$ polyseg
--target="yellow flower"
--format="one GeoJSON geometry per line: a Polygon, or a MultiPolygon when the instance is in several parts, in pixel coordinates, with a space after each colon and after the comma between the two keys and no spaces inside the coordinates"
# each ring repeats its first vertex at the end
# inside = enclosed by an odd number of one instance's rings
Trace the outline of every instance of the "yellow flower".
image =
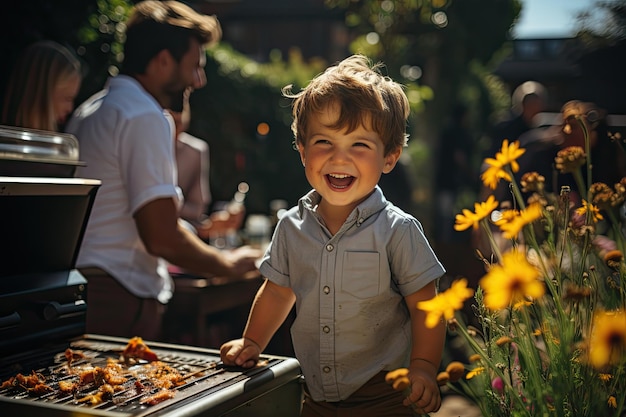
{"type": "Polygon", "coordinates": [[[400,368],[390,371],[386,374],[385,379],[386,383],[392,385],[393,389],[398,391],[402,391],[410,387],[410,381],[408,377],[409,372],[407,368],[400,368]]]}
{"type": "Polygon", "coordinates": [[[514,239],[520,232],[524,226],[542,217],[542,207],[540,203],[533,203],[524,210],[521,210],[517,216],[508,216],[503,215],[501,219],[496,222],[502,232],[502,236],[507,239],[514,239]]]}
{"type": "Polygon", "coordinates": [[[473,370],[467,373],[466,378],[467,380],[471,379],[476,376],[481,374],[485,369],[484,367],[478,367],[473,370]]]}
{"type": "Polygon", "coordinates": [[[436,379],[438,386],[443,386],[450,382],[450,375],[448,374],[449,373],[444,371],[439,373],[438,372],[436,379]]]}
{"type": "Polygon", "coordinates": [[[460,278],[452,282],[452,283],[449,289],[445,291],[446,295],[451,298],[451,302],[458,306],[457,308],[462,308],[462,303],[467,299],[473,296],[474,290],[467,287],[468,280],[464,278],[460,278]]]}
{"type": "Polygon", "coordinates": [[[507,336],[502,336],[496,340],[496,345],[499,347],[501,347],[505,345],[511,344],[513,341],[514,340],[507,336]]]}
{"type": "Polygon", "coordinates": [[[408,368],[399,368],[388,372],[385,377],[385,381],[390,384],[397,379],[408,376],[408,372],[409,372],[408,368]]]}
{"type": "Polygon", "coordinates": [[[521,309],[529,306],[532,305],[532,302],[525,300],[519,300],[513,305],[513,309],[517,311],[521,310],[521,309]]]}
{"type": "Polygon", "coordinates": [[[501,166],[490,166],[481,174],[481,178],[483,182],[483,184],[491,189],[496,189],[498,183],[501,178],[509,182],[513,181],[511,177],[501,166]]]}
{"type": "Polygon", "coordinates": [[[471,227],[477,229],[479,225],[479,221],[488,216],[499,204],[491,194],[485,202],[477,203],[474,204],[475,213],[467,209],[463,209],[462,214],[456,214],[456,223],[453,228],[458,231],[463,231],[471,227]]]}
{"type": "Polygon", "coordinates": [[[616,207],[620,206],[626,199],[626,177],[623,177],[620,181],[614,185],[615,192],[611,195],[611,206],[616,207]]]}
{"type": "Polygon", "coordinates": [[[468,360],[471,362],[476,362],[481,360],[483,358],[478,354],[473,354],[469,356],[468,360]]]}
{"type": "Polygon", "coordinates": [[[484,277],[480,281],[480,285],[483,289],[485,293],[484,298],[484,303],[486,307],[492,310],[499,310],[519,301],[528,298],[538,298],[544,295],[545,289],[543,283],[537,279],[540,277],[539,271],[532,265],[527,260],[524,254],[516,251],[512,251],[504,254],[502,260],[502,265],[494,265],[484,277]]]}
{"type": "Polygon", "coordinates": [[[601,381],[605,382],[609,382],[612,378],[613,377],[611,374],[601,373],[598,376],[601,381]]]}
{"type": "Polygon", "coordinates": [[[617,408],[617,402],[615,396],[610,396],[607,401],[607,405],[612,408],[617,408]]]}
{"type": "Polygon", "coordinates": [[[454,312],[462,308],[465,300],[472,296],[474,292],[472,288],[467,288],[467,280],[463,278],[453,282],[450,288],[442,293],[438,294],[433,298],[429,300],[423,301],[417,303],[417,308],[426,312],[426,327],[433,328],[437,326],[442,316],[447,320],[449,320],[454,317],[454,312]]]}
{"type": "Polygon", "coordinates": [[[520,181],[520,184],[523,192],[542,191],[545,185],[545,177],[534,171],[528,172],[523,175],[520,181]]]}
{"type": "Polygon", "coordinates": [[[520,213],[518,210],[512,209],[507,209],[499,212],[499,217],[493,221],[497,225],[513,221],[520,213]]]}
{"type": "Polygon", "coordinates": [[[450,382],[455,382],[459,380],[464,374],[465,372],[465,368],[463,364],[461,362],[457,361],[453,361],[448,364],[445,371],[447,372],[450,380],[450,382]]]}
{"type": "Polygon", "coordinates": [[[600,210],[595,206],[593,204],[589,204],[586,200],[583,199],[582,202],[583,206],[576,209],[576,213],[582,216],[584,216],[589,211],[592,215],[592,220],[596,223],[604,217],[600,214],[600,210]]]}
{"type": "Polygon", "coordinates": [[[525,149],[519,148],[519,141],[514,141],[510,145],[508,139],[504,139],[500,152],[496,153],[495,158],[486,158],[484,162],[489,166],[481,176],[484,184],[492,189],[495,189],[500,179],[504,179],[510,182],[512,180],[510,176],[504,169],[509,164],[512,172],[517,172],[519,169],[519,165],[516,160],[525,153],[525,149]]]}
{"type": "Polygon", "coordinates": [[[585,164],[586,160],[586,156],[584,151],[581,147],[577,146],[571,146],[564,149],[560,150],[555,158],[555,165],[558,170],[562,173],[569,173],[574,172],[580,167],[585,164]]]}
{"type": "Polygon", "coordinates": [[[611,250],[606,253],[603,258],[604,262],[610,267],[617,269],[618,268],[620,263],[623,259],[624,257],[621,251],[617,250],[611,250]]]}
{"type": "Polygon", "coordinates": [[[592,197],[591,198],[592,203],[597,207],[602,210],[609,210],[612,206],[612,202],[615,201],[614,192],[608,185],[604,183],[599,182],[591,185],[589,191],[592,197]]]}
{"type": "Polygon", "coordinates": [[[510,164],[513,172],[517,172],[519,170],[519,166],[516,161],[519,157],[525,153],[525,149],[520,148],[520,142],[516,141],[509,143],[507,139],[505,139],[502,144],[501,150],[496,155],[496,159],[500,162],[502,166],[510,164]]]}
{"type": "Polygon", "coordinates": [[[479,220],[475,214],[471,211],[467,209],[463,209],[461,214],[457,214],[455,218],[456,222],[453,228],[457,231],[463,231],[473,227],[477,229],[479,224],[479,220]]]}
{"type": "Polygon", "coordinates": [[[401,377],[393,381],[392,386],[394,390],[398,391],[402,391],[409,387],[411,385],[410,381],[408,377],[401,377]]]}
{"type": "Polygon", "coordinates": [[[616,312],[610,311],[601,311],[594,314],[589,346],[589,359],[591,364],[597,369],[601,369],[608,365],[613,365],[617,364],[623,359],[626,352],[626,311],[620,311],[616,312]]]}

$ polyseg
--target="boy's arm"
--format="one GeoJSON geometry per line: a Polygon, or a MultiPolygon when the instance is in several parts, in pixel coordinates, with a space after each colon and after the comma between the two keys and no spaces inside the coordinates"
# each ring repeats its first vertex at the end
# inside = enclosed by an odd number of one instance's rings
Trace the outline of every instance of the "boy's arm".
{"type": "Polygon", "coordinates": [[[277,285],[268,280],[265,280],[255,297],[242,338],[225,343],[220,350],[222,360],[227,364],[250,367],[256,363],[261,352],[266,348],[274,334],[287,317],[295,302],[295,295],[290,288],[277,285]]]}
{"type": "Polygon", "coordinates": [[[434,280],[418,291],[405,297],[410,313],[412,328],[412,345],[409,369],[409,378],[411,382],[411,394],[404,400],[405,405],[415,404],[419,412],[426,413],[435,411],[439,409],[441,402],[440,392],[436,379],[444,347],[446,330],[443,320],[434,328],[430,329],[426,327],[426,313],[416,308],[417,302],[432,299],[436,294],[436,288],[434,280]]]}

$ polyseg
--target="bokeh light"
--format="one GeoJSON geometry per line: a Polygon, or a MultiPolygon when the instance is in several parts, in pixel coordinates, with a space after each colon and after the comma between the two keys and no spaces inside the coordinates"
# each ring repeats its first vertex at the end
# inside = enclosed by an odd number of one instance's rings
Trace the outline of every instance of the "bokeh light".
{"type": "Polygon", "coordinates": [[[268,135],[270,131],[270,127],[268,123],[264,122],[262,122],[257,125],[257,129],[256,130],[258,135],[263,136],[264,136],[268,135]]]}

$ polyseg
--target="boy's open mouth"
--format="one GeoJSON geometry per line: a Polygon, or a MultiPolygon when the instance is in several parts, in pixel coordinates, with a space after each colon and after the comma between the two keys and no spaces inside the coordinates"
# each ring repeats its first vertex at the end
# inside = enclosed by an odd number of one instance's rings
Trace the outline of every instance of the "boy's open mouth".
{"type": "Polygon", "coordinates": [[[354,181],[355,177],[345,174],[326,174],[327,180],[331,187],[338,189],[343,189],[349,187],[352,183],[354,181]]]}

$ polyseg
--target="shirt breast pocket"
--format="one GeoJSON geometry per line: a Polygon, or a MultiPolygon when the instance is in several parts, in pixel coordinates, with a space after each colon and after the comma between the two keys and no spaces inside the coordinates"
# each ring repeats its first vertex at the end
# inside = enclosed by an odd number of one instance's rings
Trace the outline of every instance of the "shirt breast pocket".
{"type": "Polygon", "coordinates": [[[379,253],[375,252],[346,252],[344,256],[342,280],[341,287],[343,291],[361,299],[370,298],[379,295],[382,283],[389,280],[381,276],[380,259],[379,253]]]}

